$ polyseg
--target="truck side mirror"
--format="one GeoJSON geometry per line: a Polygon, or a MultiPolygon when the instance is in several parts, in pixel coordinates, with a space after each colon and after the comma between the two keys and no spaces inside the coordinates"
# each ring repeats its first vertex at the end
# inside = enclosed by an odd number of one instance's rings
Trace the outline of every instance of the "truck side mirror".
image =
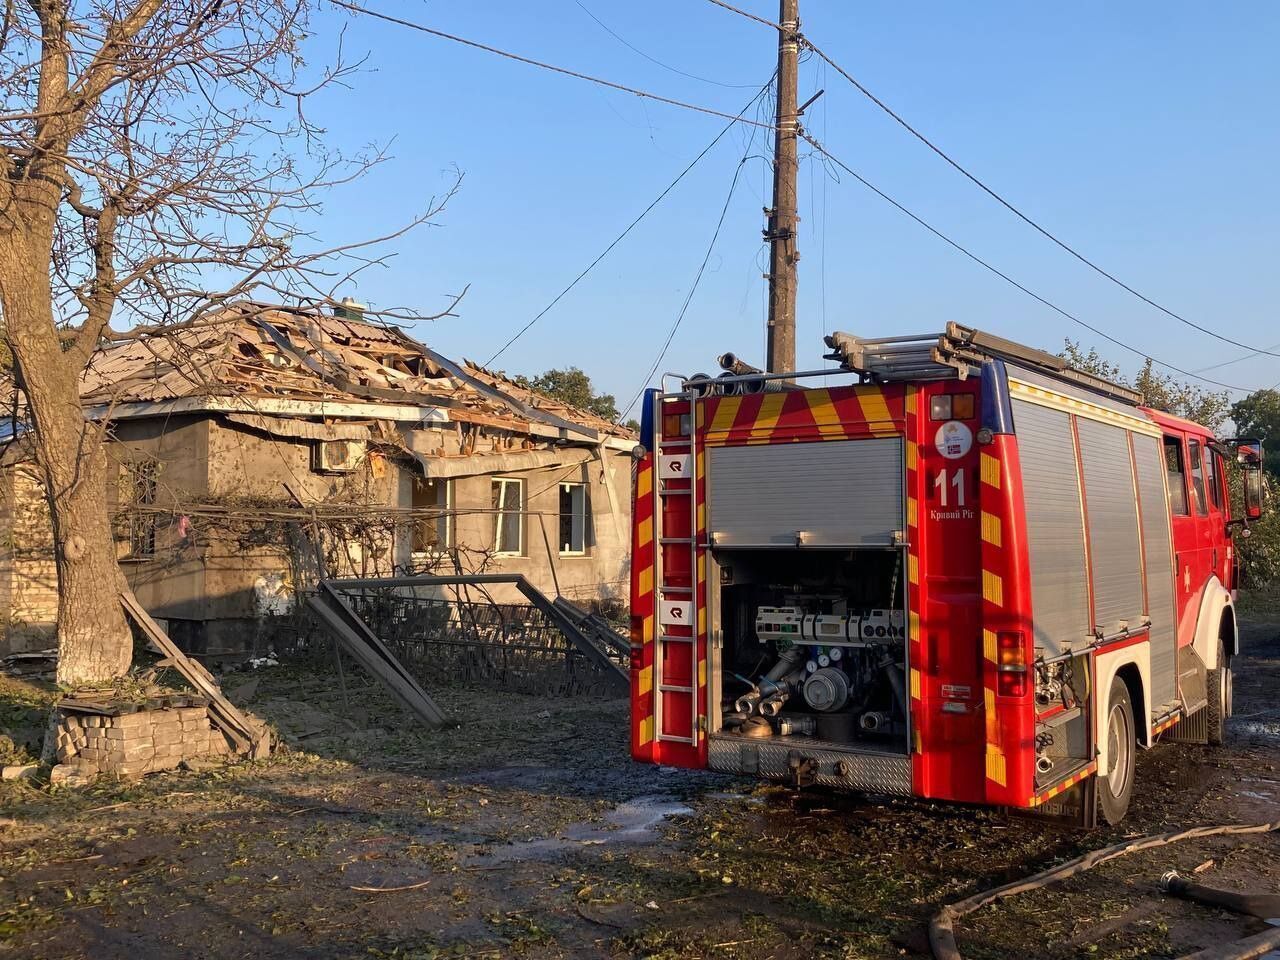
{"type": "Polygon", "coordinates": [[[1263,454],[1261,441],[1249,439],[1236,441],[1237,460],[1242,470],[1243,492],[1245,518],[1249,520],[1258,520],[1263,514],[1263,454]]]}

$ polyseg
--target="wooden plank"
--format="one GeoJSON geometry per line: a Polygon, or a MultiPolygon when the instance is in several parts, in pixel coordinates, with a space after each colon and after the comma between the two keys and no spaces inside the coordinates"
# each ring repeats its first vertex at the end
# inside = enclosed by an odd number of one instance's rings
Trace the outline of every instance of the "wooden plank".
{"type": "Polygon", "coordinates": [[[224,697],[219,687],[205,668],[185,655],[150,616],[130,590],[121,592],[121,599],[127,613],[191,685],[209,700],[209,713],[211,718],[236,744],[239,749],[256,753],[261,749],[264,737],[231,702],[224,697]]]}

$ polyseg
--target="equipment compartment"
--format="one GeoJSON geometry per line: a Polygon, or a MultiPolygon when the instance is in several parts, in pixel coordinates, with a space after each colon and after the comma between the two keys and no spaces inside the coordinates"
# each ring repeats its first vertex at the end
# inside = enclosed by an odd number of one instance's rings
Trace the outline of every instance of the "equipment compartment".
{"type": "Polygon", "coordinates": [[[823,744],[827,746],[906,754],[908,741],[907,648],[904,553],[900,548],[864,549],[834,551],[718,550],[720,644],[713,653],[712,670],[718,682],[718,708],[712,718],[712,732],[747,739],[823,744]]]}

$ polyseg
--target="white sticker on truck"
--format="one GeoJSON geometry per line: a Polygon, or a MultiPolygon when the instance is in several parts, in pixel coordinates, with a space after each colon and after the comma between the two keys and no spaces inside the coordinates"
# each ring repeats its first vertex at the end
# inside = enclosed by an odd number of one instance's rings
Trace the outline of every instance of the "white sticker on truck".
{"type": "Polygon", "coordinates": [[[660,476],[664,479],[681,479],[688,478],[692,472],[691,467],[692,463],[690,454],[660,456],[660,476]]]}
{"type": "Polygon", "coordinates": [[[693,621],[693,605],[691,601],[683,601],[661,600],[660,605],[660,622],[665,625],[690,625],[693,621]]]}

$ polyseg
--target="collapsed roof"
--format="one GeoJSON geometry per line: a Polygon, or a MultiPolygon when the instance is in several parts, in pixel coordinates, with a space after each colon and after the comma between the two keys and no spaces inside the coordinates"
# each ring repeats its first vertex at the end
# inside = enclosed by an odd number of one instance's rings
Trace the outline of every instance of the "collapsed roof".
{"type": "Polygon", "coordinates": [[[474,363],[451,361],[396,328],[307,309],[243,302],[228,306],[214,316],[190,325],[178,326],[100,349],[92,358],[82,380],[82,396],[88,408],[120,416],[145,416],[152,405],[167,411],[193,407],[190,401],[225,399],[232,402],[207,406],[258,413],[284,413],[277,401],[293,401],[288,410],[303,416],[307,410],[330,419],[353,415],[381,417],[393,407],[412,408],[416,420],[425,408],[439,410],[441,421],[469,422],[520,432],[580,441],[632,437],[632,432],[598,416],[522,386],[474,363]]]}

